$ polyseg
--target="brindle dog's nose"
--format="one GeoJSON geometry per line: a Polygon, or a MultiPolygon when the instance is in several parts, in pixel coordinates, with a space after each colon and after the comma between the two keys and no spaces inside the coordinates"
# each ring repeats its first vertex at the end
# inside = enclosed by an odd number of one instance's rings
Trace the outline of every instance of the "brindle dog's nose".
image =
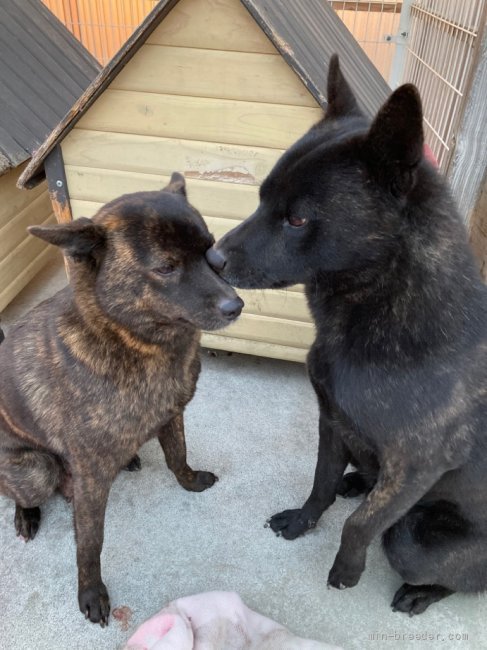
{"type": "Polygon", "coordinates": [[[206,250],[206,258],[209,264],[217,271],[221,271],[225,268],[226,260],[222,253],[213,247],[206,250]]]}
{"type": "Polygon", "coordinates": [[[235,299],[222,301],[219,305],[220,310],[223,316],[229,320],[233,320],[237,318],[240,314],[245,303],[238,297],[235,299]]]}

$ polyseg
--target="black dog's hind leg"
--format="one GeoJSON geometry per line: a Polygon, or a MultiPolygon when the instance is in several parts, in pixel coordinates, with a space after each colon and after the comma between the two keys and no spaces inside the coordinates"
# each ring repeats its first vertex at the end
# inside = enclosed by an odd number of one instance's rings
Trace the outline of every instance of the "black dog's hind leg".
{"type": "Polygon", "coordinates": [[[391,566],[401,575],[405,582],[396,593],[392,602],[392,609],[413,615],[423,613],[428,606],[456,592],[481,592],[487,588],[487,540],[482,536],[476,535],[468,521],[463,518],[454,505],[447,502],[437,502],[428,506],[417,504],[383,535],[383,546],[391,566]]]}
{"type": "Polygon", "coordinates": [[[172,419],[161,431],[158,438],[165,455],[167,465],[171,471],[175,474],[176,478],[182,487],[190,491],[201,492],[212,486],[218,479],[213,473],[209,472],[192,470],[186,461],[186,450],[183,415],[181,414],[172,419]]]}
{"type": "Polygon", "coordinates": [[[394,596],[391,606],[394,612],[398,611],[407,613],[411,616],[421,614],[432,604],[441,600],[454,593],[453,591],[439,585],[411,585],[405,582],[394,596]]]}
{"type": "Polygon", "coordinates": [[[337,494],[345,498],[352,498],[364,494],[368,494],[372,489],[377,481],[379,466],[376,459],[370,454],[364,451],[354,456],[350,463],[357,468],[357,471],[349,472],[343,476],[337,489],[337,494]]]}
{"type": "Polygon", "coordinates": [[[400,452],[385,459],[376,485],[367,497],[347,520],[343,528],[340,547],[328,577],[328,584],[333,587],[342,588],[356,586],[365,567],[367,549],[372,540],[383,533],[420,500],[449,467],[438,462],[433,468],[428,462],[422,468],[418,459],[409,458],[409,464],[405,464],[401,453],[400,452]]]}
{"type": "Polygon", "coordinates": [[[325,397],[319,396],[320,410],[318,459],[316,467],[313,487],[309,497],[301,509],[286,510],[271,517],[268,523],[273,531],[286,539],[294,539],[314,527],[325,510],[335,501],[338,484],[350,459],[350,454],[348,449],[344,444],[336,428],[332,412],[325,397]]]}

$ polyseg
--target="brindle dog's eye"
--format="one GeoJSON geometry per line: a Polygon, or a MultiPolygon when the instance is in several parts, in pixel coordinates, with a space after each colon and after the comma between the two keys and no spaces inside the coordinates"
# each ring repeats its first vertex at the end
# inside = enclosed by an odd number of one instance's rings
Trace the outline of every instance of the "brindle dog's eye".
{"type": "Polygon", "coordinates": [[[308,219],[304,217],[294,216],[290,216],[288,217],[287,218],[287,222],[293,227],[298,228],[303,226],[307,224],[308,220],[308,219]]]}
{"type": "Polygon", "coordinates": [[[166,276],[172,274],[176,269],[176,265],[168,262],[168,263],[162,265],[152,270],[156,273],[160,275],[166,276]]]}

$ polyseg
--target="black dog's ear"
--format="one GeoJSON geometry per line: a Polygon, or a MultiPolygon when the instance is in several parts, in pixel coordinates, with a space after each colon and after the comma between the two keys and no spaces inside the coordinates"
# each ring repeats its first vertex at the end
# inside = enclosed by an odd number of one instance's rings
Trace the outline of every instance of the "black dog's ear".
{"type": "Polygon", "coordinates": [[[333,54],[330,60],[329,66],[327,86],[327,99],[328,103],[325,115],[324,120],[330,120],[352,115],[362,115],[357,103],[356,99],[341,70],[339,63],[339,59],[337,54],[333,54]]]}
{"type": "Polygon", "coordinates": [[[45,226],[32,226],[28,227],[29,233],[63,249],[66,254],[75,257],[90,256],[94,250],[103,246],[105,239],[104,231],[102,227],[93,223],[93,221],[84,217],[82,217],[71,222],[45,226]]]}
{"type": "Polygon", "coordinates": [[[404,84],[397,89],[379,111],[366,137],[365,148],[369,165],[378,179],[387,185],[394,195],[399,196],[406,195],[414,183],[414,173],[416,168],[423,156],[424,141],[422,108],[420,96],[415,86],[411,84],[404,84]]]}
{"type": "Polygon", "coordinates": [[[186,185],[184,176],[178,172],[173,172],[169,184],[162,190],[168,192],[181,194],[186,197],[186,185]]]}

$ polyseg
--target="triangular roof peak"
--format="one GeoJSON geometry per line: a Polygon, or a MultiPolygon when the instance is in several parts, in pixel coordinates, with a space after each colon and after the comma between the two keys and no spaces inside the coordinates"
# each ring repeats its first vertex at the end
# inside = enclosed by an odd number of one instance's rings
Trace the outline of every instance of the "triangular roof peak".
{"type": "MultiPolygon", "coordinates": [[[[237,0],[241,2],[286,61],[291,66],[320,105],[326,107],[325,87],[330,56],[335,52],[339,53],[342,68],[366,113],[373,115],[390,91],[388,85],[326,0],[237,0]]],[[[47,156],[63,139],[108,86],[180,0],[161,0],[112,59],[102,70],[34,154],[30,163],[18,180],[18,188],[33,187],[43,175],[42,167],[47,156]]]]}

